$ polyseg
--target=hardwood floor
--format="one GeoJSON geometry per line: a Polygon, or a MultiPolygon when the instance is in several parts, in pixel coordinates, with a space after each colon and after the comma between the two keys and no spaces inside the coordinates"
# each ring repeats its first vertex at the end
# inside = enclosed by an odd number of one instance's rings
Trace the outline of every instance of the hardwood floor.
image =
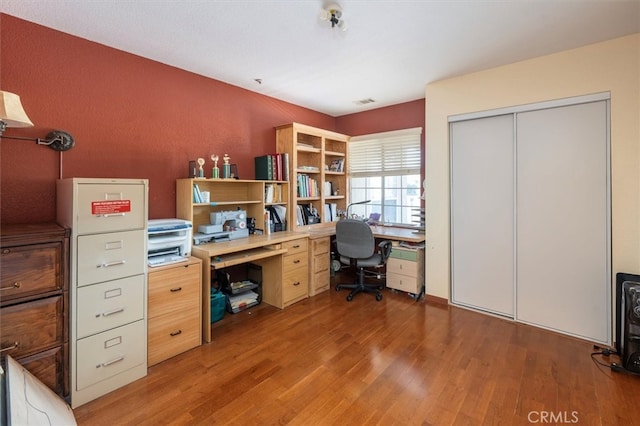
{"type": "MultiPolygon", "coordinates": [[[[150,368],[146,377],[74,410],[79,425],[235,424],[348,425],[372,424],[387,425],[497,425],[577,423],[587,425],[640,425],[640,377],[613,372],[591,361],[591,343],[466,310],[423,301],[414,301],[405,294],[385,290],[383,300],[377,303],[371,294],[358,295],[352,302],[346,302],[346,291],[337,292],[329,291],[298,303],[282,311],[264,304],[235,315],[226,314],[212,329],[213,341],[150,368]]],[[[597,356],[600,361],[609,363],[605,357],[597,356]]]]}

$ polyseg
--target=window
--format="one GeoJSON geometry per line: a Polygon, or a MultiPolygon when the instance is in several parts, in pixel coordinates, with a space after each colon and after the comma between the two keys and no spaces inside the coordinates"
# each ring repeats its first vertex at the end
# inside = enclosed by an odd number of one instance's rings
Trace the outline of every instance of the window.
{"type": "Polygon", "coordinates": [[[366,217],[374,213],[381,213],[380,221],[386,223],[412,225],[419,223],[418,215],[421,204],[421,192],[422,188],[420,176],[421,168],[420,143],[421,127],[403,130],[352,137],[348,145],[348,164],[350,199],[352,203],[371,199],[370,203],[352,206],[348,213],[366,217]]]}

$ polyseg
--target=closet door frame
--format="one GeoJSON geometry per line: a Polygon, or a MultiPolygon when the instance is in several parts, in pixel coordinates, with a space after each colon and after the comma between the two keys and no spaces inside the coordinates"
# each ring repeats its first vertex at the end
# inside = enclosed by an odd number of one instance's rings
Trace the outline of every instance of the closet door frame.
{"type": "MultiPolygon", "coordinates": [[[[606,222],[605,226],[606,232],[606,298],[605,302],[607,321],[607,340],[602,340],[587,339],[610,345],[612,344],[612,276],[611,267],[612,263],[611,232],[611,148],[610,131],[611,127],[610,120],[610,92],[601,92],[592,94],[559,99],[535,103],[462,114],[450,116],[448,119],[451,130],[452,123],[500,115],[513,114],[514,118],[514,123],[517,122],[517,114],[532,111],[602,101],[606,101],[606,170],[606,222]]],[[[450,211],[450,303],[457,304],[452,300],[453,290],[453,266],[454,258],[453,235],[453,218],[450,211]]],[[[514,318],[517,322],[518,315],[517,308],[517,284],[514,278],[513,304],[514,308],[514,318]]],[[[450,149],[450,180],[452,177],[453,163],[452,136],[450,131],[449,145],[450,149]]],[[[517,223],[517,206],[514,204],[514,223],[517,223]]],[[[517,246],[517,233],[514,233],[514,251],[517,246]]],[[[516,133],[514,133],[514,154],[516,151],[516,133]]],[[[451,180],[450,181],[450,208],[453,197],[451,193],[451,180]]],[[[514,181],[514,188],[517,188],[517,181],[514,181]]],[[[514,169],[516,166],[516,160],[514,156],[514,169]]],[[[517,260],[517,252],[513,255],[517,260]]],[[[514,273],[517,277],[517,268],[514,273]]],[[[562,333],[574,336],[570,333],[562,333]]],[[[581,338],[585,336],[575,336],[581,338]]]]}

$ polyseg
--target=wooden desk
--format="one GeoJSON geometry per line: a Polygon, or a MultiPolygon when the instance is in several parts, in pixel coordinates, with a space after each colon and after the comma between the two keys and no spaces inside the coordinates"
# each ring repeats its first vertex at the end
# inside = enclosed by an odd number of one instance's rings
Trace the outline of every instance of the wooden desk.
{"type": "MultiPolygon", "coordinates": [[[[386,239],[394,241],[403,241],[415,243],[422,243],[426,240],[424,232],[415,232],[415,229],[390,226],[376,225],[370,227],[375,238],[386,239]]],[[[308,226],[303,228],[311,239],[335,235],[335,228],[337,221],[325,224],[308,226]]]]}
{"type": "Polygon", "coordinates": [[[263,280],[262,284],[263,296],[263,302],[279,307],[283,305],[278,301],[282,296],[282,289],[283,265],[282,256],[289,251],[283,246],[290,241],[308,237],[307,233],[293,232],[278,232],[267,235],[252,235],[248,237],[224,242],[216,242],[193,246],[191,252],[192,256],[202,259],[202,324],[203,342],[211,342],[211,313],[210,309],[211,267],[222,268],[250,262],[258,262],[262,268],[263,280]]]}

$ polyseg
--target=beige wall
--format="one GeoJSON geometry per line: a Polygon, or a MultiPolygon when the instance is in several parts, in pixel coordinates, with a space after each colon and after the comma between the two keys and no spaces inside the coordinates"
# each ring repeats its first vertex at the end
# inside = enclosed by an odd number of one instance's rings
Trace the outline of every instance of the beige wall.
{"type": "Polygon", "coordinates": [[[640,33],[616,39],[459,77],[432,83],[426,86],[426,172],[427,186],[426,209],[427,226],[426,267],[426,290],[428,294],[448,299],[450,288],[449,136],[448,117],[457,114],[488,110],[601,92],[611,92],[611,159],[612,181],[612,260],[613,284],[616,272],[640,273],[640,33]]]}

